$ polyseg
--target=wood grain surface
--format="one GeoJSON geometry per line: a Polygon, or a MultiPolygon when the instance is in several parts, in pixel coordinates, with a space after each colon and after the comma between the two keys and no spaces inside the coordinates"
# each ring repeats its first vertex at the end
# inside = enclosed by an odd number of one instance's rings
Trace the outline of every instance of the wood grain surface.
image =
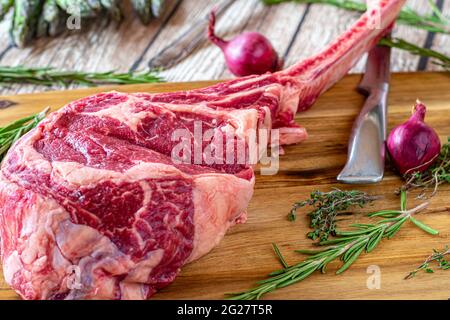
{"type": "MultiPolygon", "coordinates": [[[[175,282],[154,296],[155,299],[222,299],[225,292],[235,292],[249,288],[258,280],[279,267],[271,248],[272,241],[278,244],[290,264],[299,261],[304,257],[294,253],[295,249],[311,247],[311,241],[304,237],[308,230],[306,217],[302,213],[296,223],[287,222],[286,216],[294,201],[307,198],[310,192],[317,189],[327,191],[334,187],[349,189],[351,187],[337,184],[335,178],[345,162],[347,141],[351,126],[364,101],[363,97],[354,91],[361,76],[352,75],[345,78],[318,100],[311,110],[297,115],[296,120],[308,129],[310,138],[304,143],[286,148],[286,154],[280,158],[280,171],[274,176],[262,176],[257,173],[256,190],[248,210],[248,223],[232,228],[219,245],[209,254],[199,260],[184,267],[175,282]]],[[[267,295],[271,299],[448,299],[450,295],[450,271],[438,271],[434,274],[421,274],[411,280],[403,280],[404,276],[422,262],[433,248],[440,249],[450,244],[450,187],[442,186],[438,194],[431,199],[429,209],[416,218],[441,231],[438,236],[430,236],[409,223],[391,240],[383,241],[373,253],[363,255],[348,271],[338,276],[334,275],[339,263],[333,263],[325,275],[317,273],[302,282],[267,295]],[[378,266],[381,272],[381,288],[371,290],[367,288],[368,266],[378,266]]],[[[427,121],[436,129],[443,141],[450,135],[450,76],[440,73],[405,73],[393,75],[391,92],[389,98],[389,121],[390,127],[406,120],[417,97],[428,105],[427,121]]],[[[15,102],[15,106],[0,111],[0,126],[26,115],[39,111],[48,105],[54,110],[73,100],[96,92],[115,89],[111,87],[0,97],[15,102]]],[[[385,179],[382,183],[358,188],[384,197],[369,209],[342,217],[342,228],[349,223],[366,221],[364,213],[368,210],[399,209],[399,198],[393,193],[402,181],[388,168],[385,179]]],[[[205,86],[211,82],[175,83],[116,87],[117,90],[131,92],[139,91],[158,92],[190,89],[205,86]]],[[[16,299],[17,295],[0,279],[0,299],[16,299]]],[[[419,203],[411,193],[408,205],[409,209],[419,203]]]]}
{"type": "MultiPolygon", "coordinates": [[[[217,22],[217,33],[227,39],[244,31],[259,31],[268,37],[288,67],[300,59],[314,54],[344,31],[358,18],[359,14],[324,5],[308,5],[289,2],[274,6],[265,6],[258,0],[167,0],[170,4],[165,16],[151,22],[148,26],[142,26],[130,10],[127,10],[127,18],[119,24],[105,18],[89,23],[83,21],[80,32],[69,32],[57,38],[40,39],[22,50],[9,45],[9,25],[11,17],[0,23],[0,65],[24,65],[36,67],[52,66],[56,68],[89,71],[107,71],[111,70],[124,71],[146,69],[149,61],[163,48],[189,30],[199,21],[205,18],[213,6],[222,1],[234,2],[217,22]]],[[[168,81],[190,81],[224,79],[232,76],[226,68],[223,57],[219,49],[210,43],[205,37],[198,47],[189,57],[170,69],[162,71],[161,75],[168,81]]],[[[427,47],[450,54],[450,35],[436,35],[409,26],[397,25],[393,35],[403,38],[420,46],[427,47]]],[[[438,70],[440,68],[426,59],[395,49],[393,53],[392,71],[438,70]]],[[[40,86],[18,84],[0,88],[0,94],[28,93],[54,89],[40,86]]],[[[426,15],[431,12],[427,0],[408,0],[406,5],[426,15]]],[[[450,0],[434,0],[445,15],[450,15],[450,0]]],[[[364,69],[364,59],[351,71],[361,73],[364,69]]]]}

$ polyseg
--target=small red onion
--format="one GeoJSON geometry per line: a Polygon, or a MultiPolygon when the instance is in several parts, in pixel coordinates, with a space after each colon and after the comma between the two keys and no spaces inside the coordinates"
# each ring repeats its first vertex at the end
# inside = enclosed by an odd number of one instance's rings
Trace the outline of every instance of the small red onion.
{"type": "Polygon", "coordinates": [[[267,72],[272,72],[277,71],[280,67],[278,56],[276,52],[268,39],[260,33],[254,32],[246,32],[237,36],[230,41],[226,41],[220,38],[215,35],[215,13],[213,10],[210,15],[210,19],[208,33],[208,38],[221,49],[225,57],[226,63],[230,71],[237,76],[244,76],[256,74],[263,74],[267,72]]]}
{"type": "Polygon", "coordinates": [[[434,129],[433,129],[424,122],[426,111],[426,106],[418,101],[413,109],[413,113],[409,120],[393,129],[390,133],[387,142],[387,147],[392,161],[396,168],[402,175],[411,173],[424,171],[431,166],[440,154],[441,144],[438,136],[434,129]]]}

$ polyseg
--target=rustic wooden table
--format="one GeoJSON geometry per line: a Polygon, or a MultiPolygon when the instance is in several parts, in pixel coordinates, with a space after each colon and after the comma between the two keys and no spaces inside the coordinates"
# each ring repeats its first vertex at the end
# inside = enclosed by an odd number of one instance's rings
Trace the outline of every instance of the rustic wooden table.
{"type": "MultiPolygon", "coordinates": [[[[349,186],[337,184],[335,179],[346,160],[347,139],[354,121],[365,99],[355,89],[360,79],[360,75],[351,75],[346,77],[320,98],[311,110],[296,114],[296,121],[308,129],[309,137],[304,143],[285,147],[286,152],[280,159],[280,171],[275,175],[265,176],[256,171],[255,193],[248,207],[248,222],[232,227],[217,247],[204,257],[185,266],[174,282],[152,298],[157,299],[223,299],[226,292],[239,292],[249,288],[280,266],[271,248],[271,243],[277,243],[290,265],[306,258],[293,251],[299,249],[317,249],[305,235],[308,231],[308,219],[305,214],[307,210],[300,210],[296,224],[285,219],[288,212],[294,202],[307,198],[312,190],[328,191],[334,187],[350,190],[349,186]]],[[[430,254],[433,248],[441,250],[450,243],[450,185],[442,185],[436,195],[428,200],[430,204],[427,210],[417,215],[417,219],[438,230],[440,235],[432,236],[407,222],[392,240],[384,240],[371,254],[362,254],[351,268],[342,275],[333,274],[343,265],[340,261],[331,262],[325,275],[316,273],[304,281],[269,294],[266,298],[275,299],[448,299],[450,295],[450,271],[435,270],[433,276],[422,272],[415,279],[406,281],[404,277],[430,254]],[[367,282],[375,276],[374,269],[379,276],[379,287],[367,282]]],[[[447,74],[429,72],[425,73],[402,73],[392,75],[389,111],[389,128],[408,118],[414,98],[419,97],[428,104],[427,122],[440,134],[443,143],[450,134],[450,84],[447,74]]],[[[16,103],[14,107],[0,111],[0,126],[26,115],[40,111],[45,104],[55,110],[73,100],[98,92],[104,88],[89,88],[79,90],[10,96],[6,98],[16,103]]],[[[340,228],[345,229],[349,224],[375,222],[364,217],[366,213],[384,209],[395,209],[399,207],[399,199],[394,192],[401,184],[400,178],[388,167],[383,182],[375,185],[357,186],[359,190],[381,196],[381,200],[353,214],[343,214],[339,219],[340,228]]],[[[124,92],[169,92],[204,87],[212,82],[191,82],[185,83],[148,84],[120,87],[124,92]]],[[[17,295],[4,280],[0,265],[0,299],[18,299],[17,295]]],[[[415,198],[418,193],[410,193],[408,197],[408,208],[413,208],[423,202],[415,198]]],[[[117,89],[109,86],[106,90],[117,89]]]]}
{"type": "MultiPolygon", "coordinates": [[[[149,60],[165,46],[190,28],[197,21],[205,17],[218,0],[171,0],[171,4],[163,17],[153,21],[147,26],[142,26],[138,20],[130,14],[120,25],[104,19],[91,25],[82,24],[82,31],[54,39],[41,39],[28,48],[22,49],[15,48],[9,45],[8,25],[9,19],[0,24],[0,65],[52,66],[57,68],[90,71],[105,71],[114,70],[123,71],[146,68],[149,60]]],[[[235,0],[218,21],[217,31],[221,35],[228,37],[246,30],[258,30],[268,37],[285,61],[285,65],[291,65],[297,60],[315,53],[342,32],[354,21],[358,14],[322,5],[308,5],[292,3],[286,3],[276,6],[266,7],[258,0],[235,0]]],[[[186,59],[174,67],[161,73],[167,81],[191,81],[229,78],[233,76],[226,69],[222,55],[217,47],[210,44],[205,38],[197,49],[186,59]]],[[[450,54],[450,36],[433,34],[410,27],[398,26],[395,31],[395,35],[423,46],[432,48],[450,54]]],[[[439,67],[424,59],[399,50],[394,50],[393,71],[439,70],[439,67]]],[[[16,85],[0,88],[0,94],[12,94],[48,90],[48,88],[26,85],[16,85]]],[[[423,13],[429,12],[430,8],[425,0],[409,0],[407,5],[423,13]]],[[[434,0],[445,14],[450,14],[450,0],[434,0]]],[[[361,72],[365,66],[362,60],[351,72],[361,72]]]]}

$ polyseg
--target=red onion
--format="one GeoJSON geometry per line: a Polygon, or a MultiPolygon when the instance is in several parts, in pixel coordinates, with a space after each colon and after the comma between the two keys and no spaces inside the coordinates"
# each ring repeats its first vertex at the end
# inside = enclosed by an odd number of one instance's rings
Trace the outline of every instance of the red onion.
{"type": "Polygon", "coordinates": [[[273,72],[279,69],[280,65],[277,54],[273,47],[267,38],[261,34],[256,32],[246,32],[237,36],[230,41],[226,41],[220,38],[215,35],[215,13],[213,10],[210,15],[210,19],[208,33],[208,38],[221,49],[225,57],[226,63],[230,71],[237,76],[245,76],[255,74],[262,74],[268,72],[273,72]]]}
{"type": "Polygon", "coordinates": [[[440,141],[436,132],[424,122],[426,111],[426,106],[418,101],[413,109],[413,113],[409,120],[393,129],[390,133],[387,142],[387,146],[391,159],[398,171],[402,174],[406,174],[416,172],[421,172],[430,167],[439,155],[441,147],[440,141]]]}

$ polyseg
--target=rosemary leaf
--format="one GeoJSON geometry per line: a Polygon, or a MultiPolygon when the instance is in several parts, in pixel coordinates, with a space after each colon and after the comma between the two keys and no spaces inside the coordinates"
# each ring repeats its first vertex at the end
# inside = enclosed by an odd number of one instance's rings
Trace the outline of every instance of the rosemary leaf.
{"type": "Polygon", "coordinates": [[[349,258],[344,264],[336,273],[336,274],[340,274],[347,270],[356,260],[363,251],[365,247],[365,243],[363,243],[358,250],[356,250],[354,254],[352,254],[349,258]]]}
{"type": "Polygon", "coordinates": [[[59,84],[67,87],[71,84],[78,84],[90,86],[94,86],[102,84],[131,84],[148,83],[163,82],[162,78],[152,71],[133,73],[116,73],[111,71],[102,73],[75,71],[61,71],[50,68],[31,68],[23,66],[10,67],[8,66],[0,66],[0,85],[5,84],[19,83],[24,84],[24,83],[51,86],[55,84],[59,84]]]}
{"type": "Polygon", "coordinates": [[[46,116],[50,108],[46,108],[46,109],[39,113],[31,116],[26,117],[8,125],[4,127],[0,127],[0,161],[2,160],[10,148],[15,142],[32,129],[36,127],[46,116]]]}
{"type": "Polygon", "coordinates": [[[272,243],[272,246],[274,251],[283,267],[286,268],[290,267],[289,266],[288,263],[287,263],[278,247],[275,243],[272,243]]]}
{"type": "Polygon", "coordinates": [[[377,230],[369,241],[366,252],[369,253],[376,248],[381,240],[382,240],[385,230],[384,228],[377,230]]]}
{"type": "Polygon", "coordinates": [[[400,195],[401,199],[401,210],[406,210],[407,204],[406,192],[402,192],[400,195]]]}
{"type": "Polygon", "coordinates": [[[411,222],[412,222],[421,229],[426,232],[433,235],[438,235],[439,233],[438,231],[424,224],[413,217],[410,217],[411,222]]]}

